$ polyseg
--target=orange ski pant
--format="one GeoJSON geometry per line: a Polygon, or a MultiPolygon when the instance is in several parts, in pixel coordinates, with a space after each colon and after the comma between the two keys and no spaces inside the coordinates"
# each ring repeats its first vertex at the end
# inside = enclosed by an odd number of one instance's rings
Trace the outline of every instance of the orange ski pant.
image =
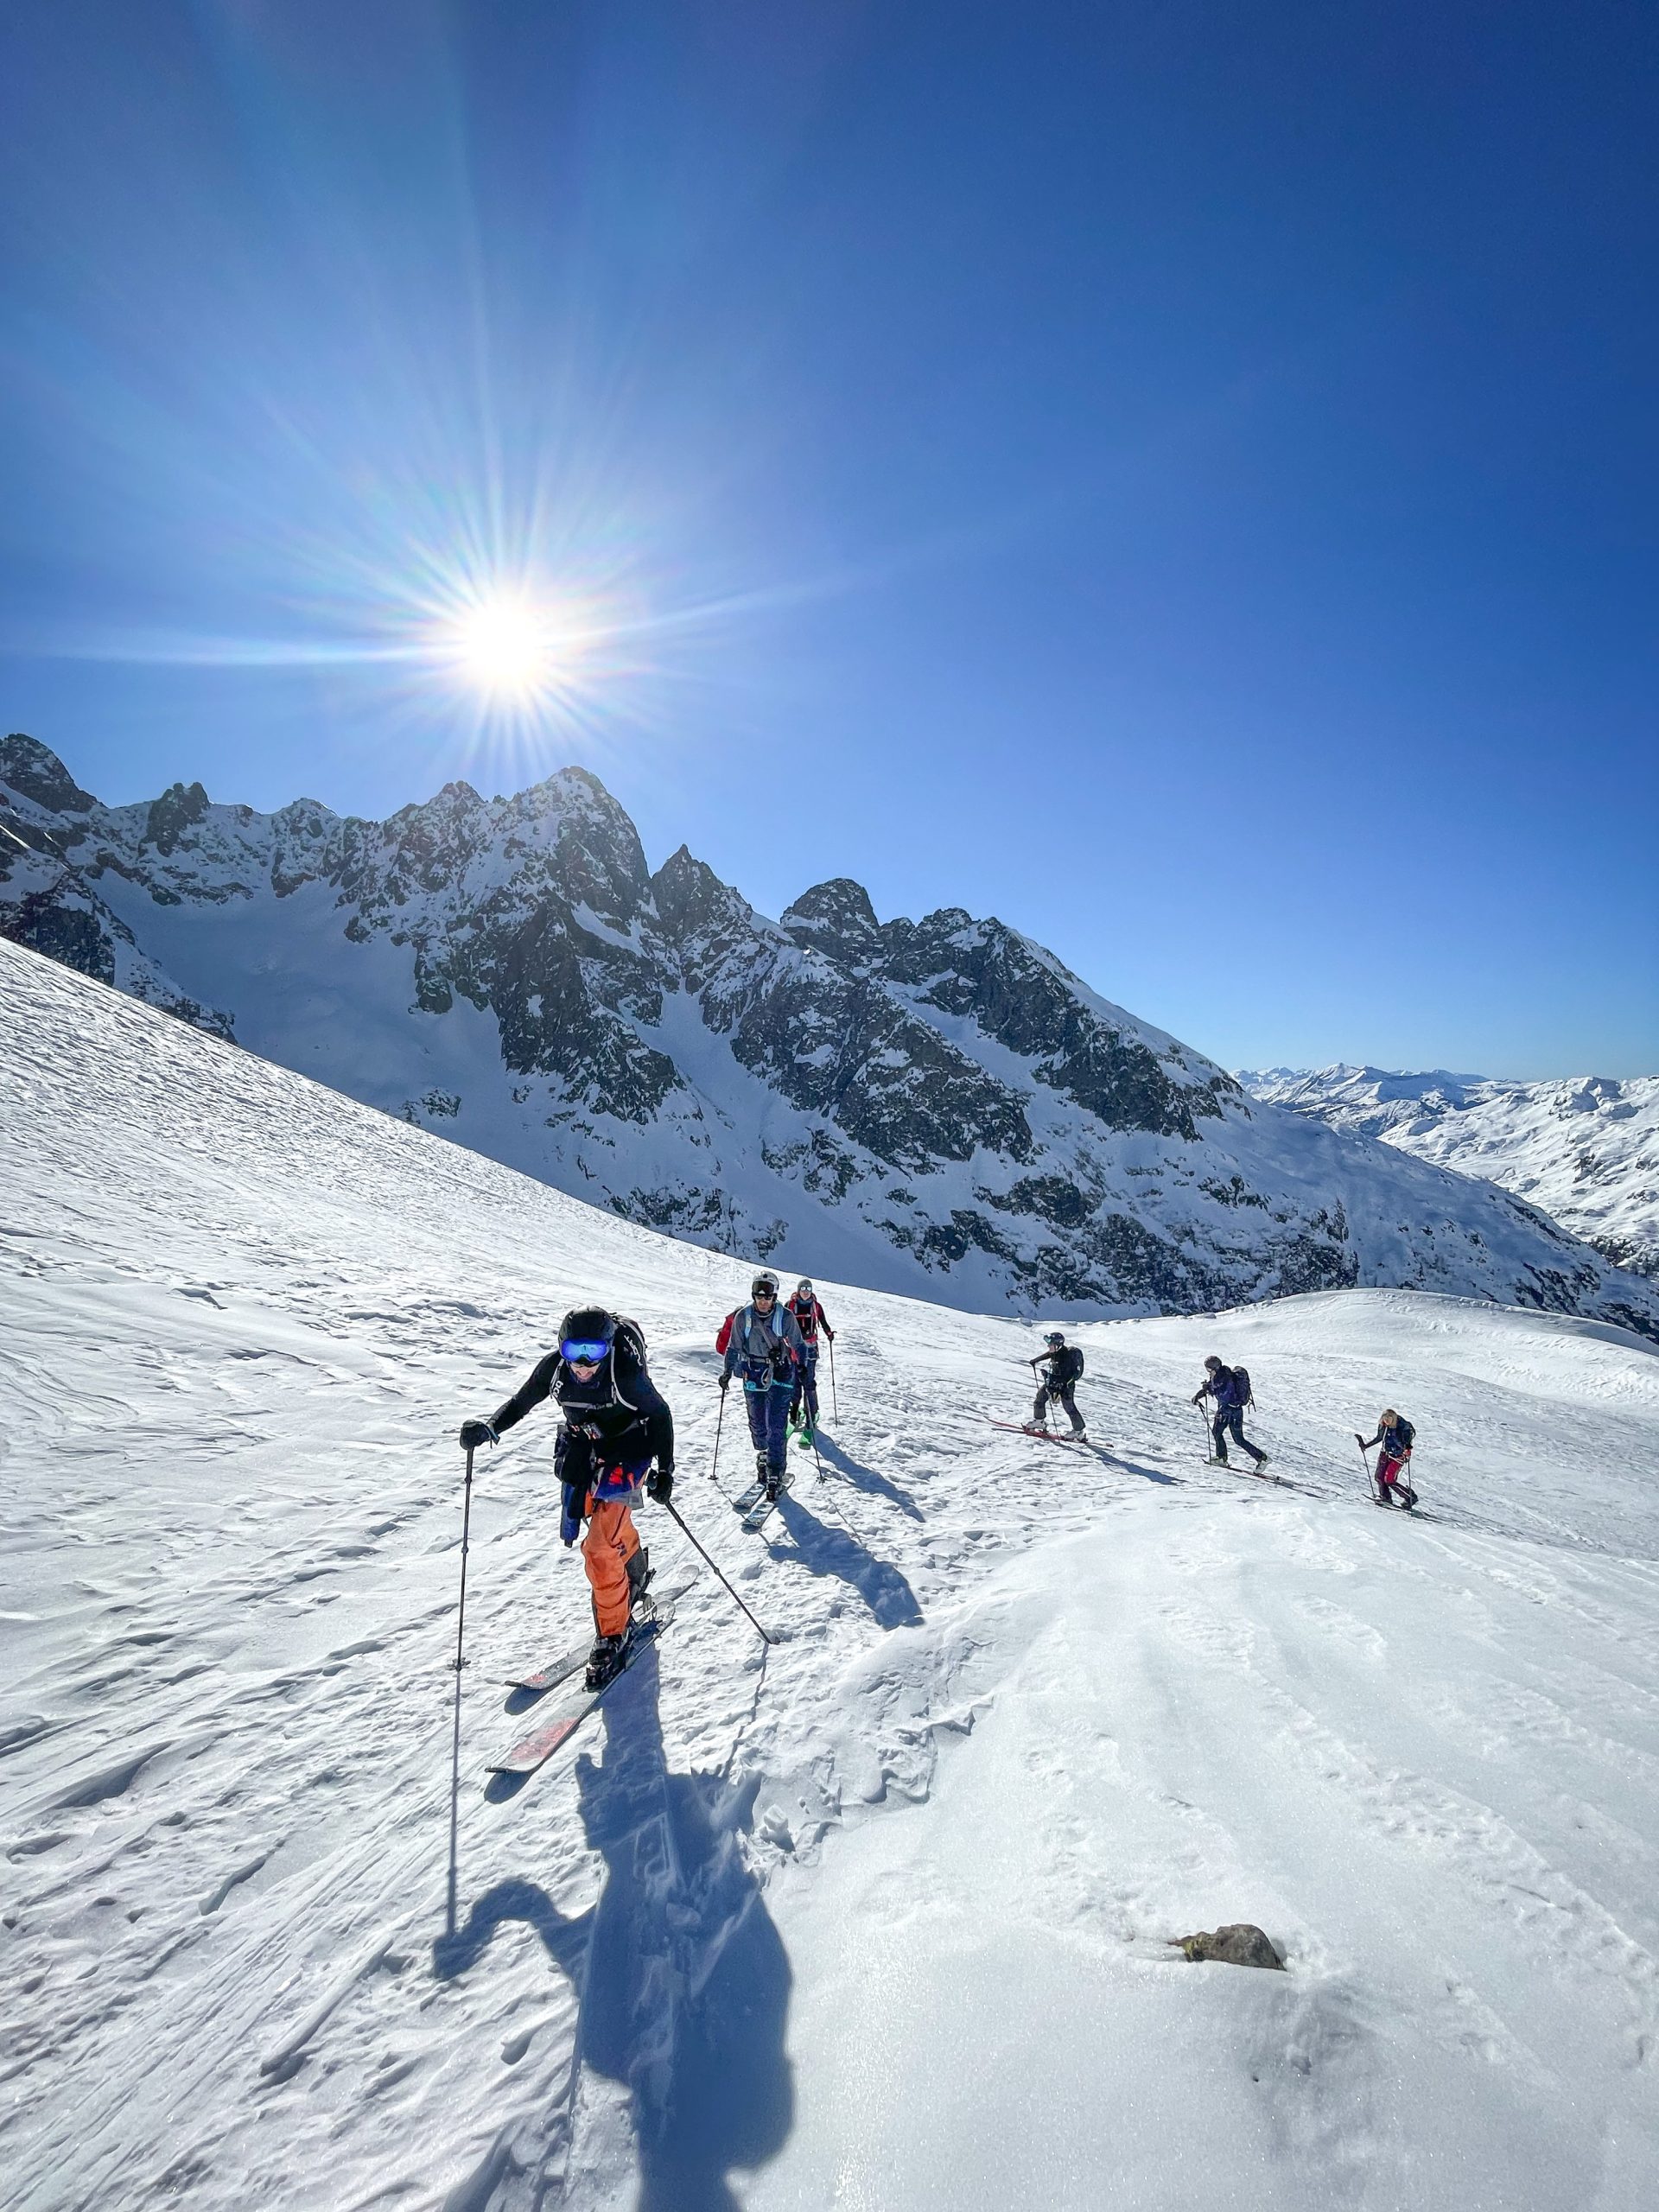
{"type": "Polygon", "coordinates": [[[627,1501],[591,1502],[587,1532],[582,1547],[586,1571],[590,1585],[597,1633],[608,1636],[624,1634],[629,1625],[631,1601],[627,1567],[640,1543],[627,1501]]]}

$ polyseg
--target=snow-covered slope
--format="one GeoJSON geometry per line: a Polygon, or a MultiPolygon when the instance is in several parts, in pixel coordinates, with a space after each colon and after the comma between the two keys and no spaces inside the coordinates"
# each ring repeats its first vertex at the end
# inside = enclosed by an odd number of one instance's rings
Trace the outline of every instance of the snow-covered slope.
{"type": "Polygon", "coordinates": [[[710,1332],[743,1273],[434,1140],[15,949],[0,945],[0,1306],[7,1396],[0,1440],[4,2018],[0,2161],[17,2212],[140,2208],[643,2212],[1004,2212],[1010,2204],[1179,2212],[1646,2212],[1659,2185],[1659,1356],[1610,1327],[1403,1292],[1330,1293],[1217,1318],[1084,1327],[1097,1458],[999,1433],[981,1414],[1019,1411],[1030,1333],[1012,1323],[829,1285],[842,1410],[820,1480],[804,1476],[771,1541],[745,1539],[706,1472],[715,1428],[710,1332]],[[550,1422],[531,1421],[480,1469],[453,1801],[454,1640],[461,1514],[454,1428],[529,1366],[569,1300],[599,1294],[639,1314],[680,1423],[683,1511],[779,1639],[769,1657],[660,1513],[647,1535],[667,1578],[698,1575],[665,1643],[620,1684],[580,1752],[512,1796],[481,1788],[483,1758],[515,1730],[498,1678],[584,1625],[580,1567],[556,1542],[550,1422]],[[1205,1469],[1189,1392],[1207,1349],[1249,1361],[1282,1488],[1205,1469]],[[1370,1508],[1350,1433],[1389,1400],[1419,1423],[1422,1523],[1370,1508]],[[1262,1923],[1287,1953],[1284,1975],[1184,1964],[1167,1940],[1236,1917],[1262,1923]]]}
{"type": "Polygon", "coordinates": [[[1521,1083],[1432,1071],[1405,1074],[1336,1064],[1316,1071],[1281,1069],[1241,1072],[1239,1079],[1254,1097],[1315,1117],[1332,1128],[1381,1139],[1416,1157],[1496,1183],[1533,1203],[1620,1266],[1659,1277],[1659,1077],[1618,1079],[1600,1077],[1521,1083]]]}
{"type": "Polygon", "coordinates": [[[571,768],[513,798],[487,801],[461,783],[381,823],[341,819],[308,800],[266,816],[178,785],[149,806],[104,807],[35,741],[13,735],[0,748],[0,932],[184,1014],[291,1067],[631,1218],[707,1244],[965,1306],[1030,1311],[1057,1296],[1092,1314],[1191,1311],[1255,1297],[1362,1283],[1407,1285],[1594,1315],[1659,1335],[1659,1294],[1507,1196],[1250,1101],[1223,1069],[1099,996],[1017,931],[956,908],[880,925],[862,889],[842,879],[816,886],[773,924],[682,849],[652,874],[629,817],[591,776],[571,768]]]}

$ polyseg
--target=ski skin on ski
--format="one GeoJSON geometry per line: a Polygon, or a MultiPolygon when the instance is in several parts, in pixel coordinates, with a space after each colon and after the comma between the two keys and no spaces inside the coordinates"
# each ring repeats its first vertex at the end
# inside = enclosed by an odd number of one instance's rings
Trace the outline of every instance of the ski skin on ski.
{"type": "Polygon", "coordinates": [[[605,1697],[643,1650],[653,1645],[675,1615],[673,1601],[665,1599],[649,1618],[633,1622],[625,1656],[616,1673],[599,1690],[588,1691],[583,1684],[572,1690],[528,1733],[486,1766],[487,1772],[524,1776],[534,1772],[557,1751],[605,1697]]]}

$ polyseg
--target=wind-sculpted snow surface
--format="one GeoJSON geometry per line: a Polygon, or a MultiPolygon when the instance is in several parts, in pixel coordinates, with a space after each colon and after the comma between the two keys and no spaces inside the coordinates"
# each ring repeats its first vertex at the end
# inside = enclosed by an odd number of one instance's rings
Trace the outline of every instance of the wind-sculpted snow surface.
{"type": "Polygon", "coordinates": [[[0,1831],[7,1861],[0,2163],[16,2212],[363,2208],[932,2212],[1121,2204],[1144,2212],[1647,2212],[1659,2184],[1659,1357],[1617,1328],[1403,1292],[1332,1293],[1222,1317],[1085,1325],[1083,1400],[1099,1451],[1045,1446],[988,1425],[1027,1404],[1029,1330],[830,1283],[841,1417],[763,1539],[745,1538],[708,1472],[715,1427],[712,1332],[746,1274],[383,1116],[17,949],[0,945],[0,1306],[7,1397],[0,1433],[0,1831]],[[547,1416],[479,1464],[452,1796],[461,1493],[454,1428],[525,1372],[570,1301],[600,1296],[639,1317],[680,1425],[678,1506],[779,1640],[768,1656],[664,1516],[643,1515],[664,1580],[695,1579],[659,1650],[639,1660],[569,1755],[515,1792],[485,1785],[484,1761],[518,1731],[501,1677],[582,1632],[586,1587],[558,1541],[547,1416]],[[1280,1486],[1206,1468],[1192,1390],[1207,1350],[1249,1364],[1280,1486]],[[1370,1506],[1351,1436],[1387,1402],[1416,1421],[1422,1522],[1370,1506]],[[1184,1964],[1169,1940],[1234,1918],[1261,1923],[1285,1952],[1283,1975],[1184,1964]]]}
{"type": "Polygon", "coordinates": [[[652,874],[631,820],[590,774],[570,768],[512,798],[486,800],[461,782],[381,823],[342,819],[308,800],[266,816],[179,785],[149,804],[105,807],[41,745],[16,734],[0,744],[0,932],[368,1103],[634,1220],[705,1244],[965,1306],[1028,1312],[1055,1297],[1091,1314],[1192,1311],[1256,1297],[1361,1284],[1404,1285],[1599,1316],[1659,1335],[1659,1294],[1511,1198],[1252,1103],[1223,1069],[1099,996],[1017,931],[956,908],[880,924],[862,888],[843,878],[815,886],[774,924],[682,849],[652,874]]]}
{"type": "Polygon", "coordinates": [[[1444,1071],[1406,1074],[1336,1064],[1316,1071],[1284,1069],[1241,1072],[1240,1079],[1253,1096],[1319,1119],[1331,1128],[1382,1139],[1402,1151],[1466,1174],[1484,1177],[1538,1206],[1620,1266],[1659,1278],[1659,1077],[1618,1079],[1601,1077],[1522,1083],[1453,1075],[1444,1071]]]}

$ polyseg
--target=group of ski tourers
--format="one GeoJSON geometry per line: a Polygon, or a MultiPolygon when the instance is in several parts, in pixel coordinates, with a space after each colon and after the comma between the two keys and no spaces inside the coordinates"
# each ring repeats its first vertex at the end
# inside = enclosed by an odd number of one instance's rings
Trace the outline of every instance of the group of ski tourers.
{"type": "MultiPolygon", "coordinates": [[[[630,1511],[641,1493],[671,1510],[675,1468],[673,1414],[648,1375],[645,1338],[638,1324],[598,1307],[582,1307],[565,1314],[556,1348],[540,1361],[522,1386],[486,1421],[467,1421],[459,1438],[467,1453],[491,1444],[551,1396],[564,1416],[555,1442],[555,1468],[561,1484],[561,1539],[568,1548],[581,1538],[596,1634],[584,1677],[590,1691],[601,1688],[627,1662],[631,1630],[653,1574],[630,1511]]],[[[715,1342],[724,1358],[719,1383],[722,1395],[741,1374],[760,1482],[774,1500],[785,1482],[787,1445],[791,1429],[811,1440],[819,1420],[817,1370],[820,1339],[832,1344],[835,1337],[809,1278],[783,1301],[777,1275],[764,1270],[753,1278],[749,1302],[726,1316],[715,1342]]]]}
{"type": "MultiPolygon", "coordinates": [[[[499,1438],[550,1396],[563,1414],[555,1446],[555,1467],[561,1484],[561,1538],[568,1548],[580,1538],[591,1592],[595,1636],[585,1676],[588,1689],[601,1689],[627,1662],[630,1637],[653,1573],[629,1510],[642,1493],[673,1510],[674,1434],[672,1413],[648,1376],[644,1334],[636,1323],[598,1307],[582,1307],[565,1315],[556,1345],[489,1420],[463,1423],[459,1441],[468,1454],[499,1438]]],[[[786,1481],[786,1450],[791,1430],[810,1441],[818,1422],[817,1362],[820,1342],[834,1343],[834,1334],[810,1280],[804,1277],[786,1300],[776,1274],[762,1269],[753,1280],[749,1301],[725,1316],[715,1339],[721,1395],[741,1376],[760,1491],[773,1501],[786,1481]]],[[[1228,1465],[1230,1439],[1261,1469],[1270,1457],[1243,1435],[1243,1414],[1254,1400],[1249,1370],[1211,1356],[1193,1404],[1211,1403],[1211,1464],[1228,1465]]],[[[1030,1432],[1047,1435],[1052,1408],[1065,1413],[1072,1441],[1088,1441],[1074,1393],[1085,1365],[1082,1351],[1052,1330],[1031,1364],[1039,1373],[1030,1432]]],[[[1414,1439],[1413,1425],[1387,1408],[1371,1440],[1355,1433],[1363,1455],[1380,1446],[1374,1502],[1410,1510],[1418,1500],[1405,1476],[1414,1439]]]]}

